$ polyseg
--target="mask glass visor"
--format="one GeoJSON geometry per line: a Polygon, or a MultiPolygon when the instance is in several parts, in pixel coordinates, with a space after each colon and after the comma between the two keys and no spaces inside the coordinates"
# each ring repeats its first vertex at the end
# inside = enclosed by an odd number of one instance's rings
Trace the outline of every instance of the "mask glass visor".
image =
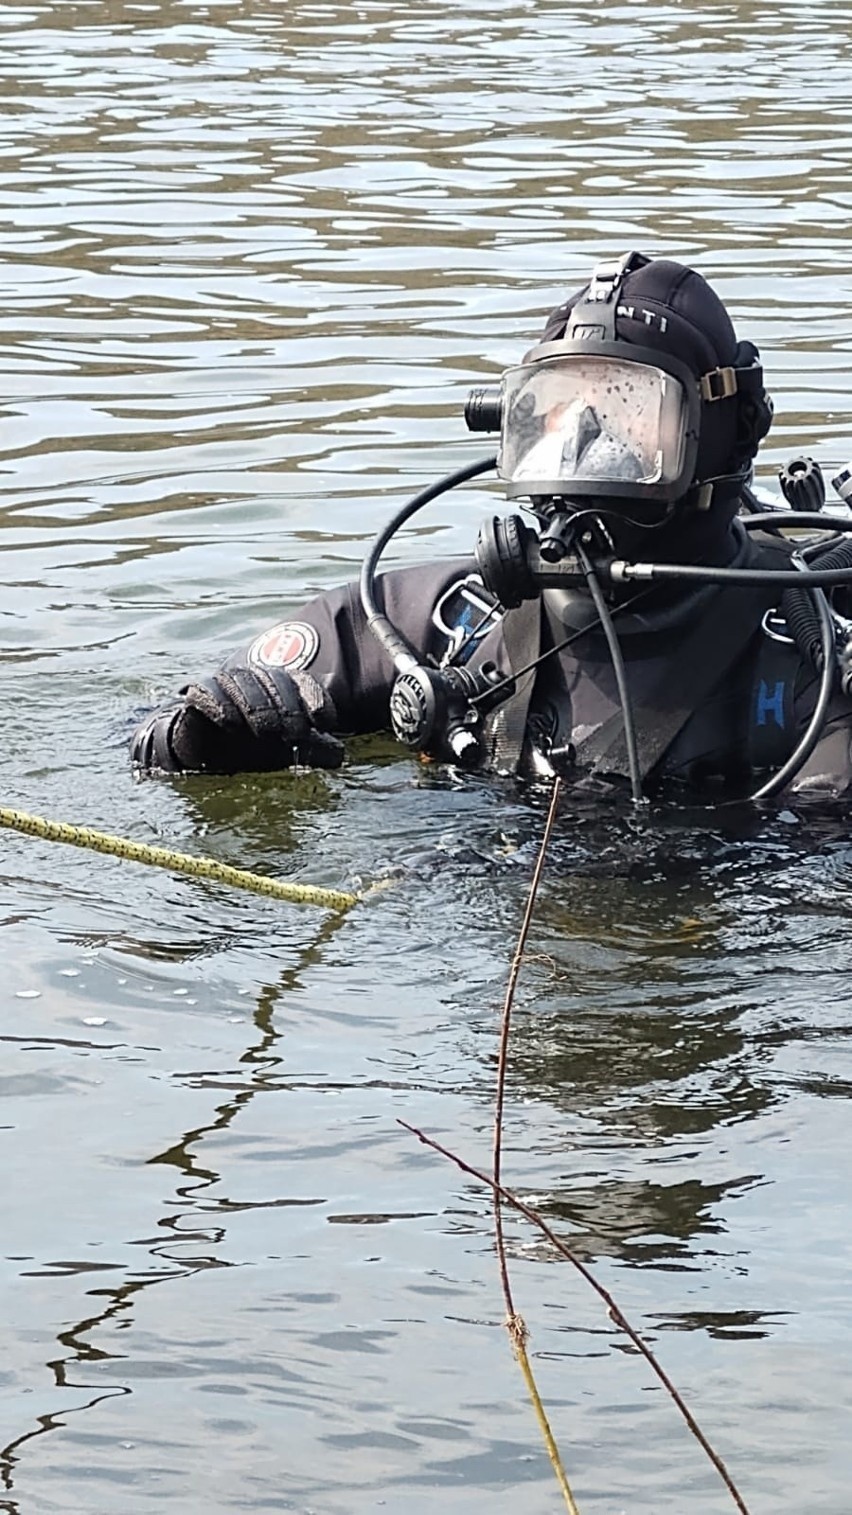
{"type": "Polygon", "coordinates": [[[498,472],[505,481],[528,485],[530,494],[554,492],[553,485],[561,485],[567,494],[574,483],[638,485],[640,494],[654,486],[669,488],[679,480],[684,464],[688,426],[688,403],[682,382],[662,369],[622,359],[578,354],[520,366],[506,371],[503,381],[503,420],[498,472]]]}

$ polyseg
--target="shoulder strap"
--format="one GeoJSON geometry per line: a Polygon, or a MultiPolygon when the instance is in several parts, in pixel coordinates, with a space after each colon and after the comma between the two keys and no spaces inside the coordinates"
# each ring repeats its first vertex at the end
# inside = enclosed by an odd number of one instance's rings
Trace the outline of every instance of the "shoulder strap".
{"type": "MultiPolygon", "coordinates": [[[[495,710],[486,725],[486,741],[490,749],[490,765],[502,774],[514,774],[518,768],[524,741],[528,712],[538,670],[534,667],[517,679],[514,693],[495,710]]],[[[505,612],[502,623],[505,650],[512,673],[527,667],[538,658],[541,645],[541,600],[537,597],[505,612]]]]}

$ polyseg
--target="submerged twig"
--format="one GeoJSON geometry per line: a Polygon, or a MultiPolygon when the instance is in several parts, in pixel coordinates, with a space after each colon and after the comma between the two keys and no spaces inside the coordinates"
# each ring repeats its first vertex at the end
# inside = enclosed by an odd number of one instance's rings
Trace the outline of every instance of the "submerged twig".
{"type": "Polygon", "coordinates": [[[722,1459],[709,1442],[686,1403],[650,1348],[627,1319],[608,1290],[598,1281],[586,1264],[562,1242],[541,1215],[491,1176],[474,1167],[437,1141],[400,1118],[398,1123],[421,1142],[452,1162],[462,1171],[493,1191],[508,1204],[526,1217],[547,1239],[560,1254],[577,1269],[606,1305],[609,1317],[617,1327],[623,1331],[646,1361],[669,1394],[689,1428],[720,1476],[741,1515],[751,1515],[722,1459]]]}
{"type": "Polygon", "coordinates": [[[561,779],[557,776],[554,780],[549,809],[529,890],[524,916],[510,969],[501,1018],[496,1091],[492,1166],[494,1182],[495,1230],[502,1285],[507,1313],[511,1317],[515,1314],[506,1262],[499,1188],[501,1179],[502,1135],[507,1061],[513,1002],[521,965],[534,911],[548,845],[555,821],[561,790],[561,779]]]}
{"type": "Polygon", "coordinates": [[[492,1162],[495,1234],[495,1241],[506,1313],[506,1326],[536,1414],[548,1454],[570,1515],[579,1513],[535,1379],[527,1351],[528,1329],[515,1308],[505,1248],[500,1187],[502,1150],[502,1138],[506,1075],[512,1007],[520,969],[531,924],[548,845],[555,821],[562,781],[556,776],[553,786],[550,806],[531,881],[524,915],[510,969],[501,1017],[495,1104],[492,1162]]]}

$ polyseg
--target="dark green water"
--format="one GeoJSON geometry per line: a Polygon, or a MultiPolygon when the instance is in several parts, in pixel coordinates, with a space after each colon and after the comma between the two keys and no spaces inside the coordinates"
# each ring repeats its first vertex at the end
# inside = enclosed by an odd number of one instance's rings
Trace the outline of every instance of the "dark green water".
{"type": "MultiPolygon", "coordinates": [[[[315,592],[356,572],[368,540],[409,491],[478,454],[460,419],[467,388],[519,357],[550,307],[601,258],[633,246],[697,263],[762,350],[778,411],[760,477],[804,447],[830,472],[852,458],[852,7],[839,2],[575,4],[552,0],[338,4],[35,1],[0,11],[0,407],[3,411],[0,666],[4,803],[331,886],[393,874],[397,882],[343,921],[5,834],[0,843],[4,1355],[0,1361],[0,1509],[11,1515],[99,1515],[289,1510],[305,1515],[549,1513],[561,1503],[504,1331],[488,1197],[400,1130],[399,1116],[482,1164],[490,1152],[496,1021],[543,812],[482,783],[446,784],[380,745],[362,745],[339,775],[134,786],[125,759],[131,715],[315,592]]],[[[741,1485],[753,1515],[849,1515],[852,1085],[852,855],[845,819],[574,816],[563,813],[519,998],[506,1125],[505,1174],[576,1246],[656,1349],[741,1485]]],[[[585,1287],[524,1222],[507,1219],[513,1279],[544,1394],[582,1515],[715,1515],[732,1505],[660,1390],[585,1287]]],[[[466,551],[496,495],[479,486],[440,502],[396,542],[397,562],[466,551]]]]}

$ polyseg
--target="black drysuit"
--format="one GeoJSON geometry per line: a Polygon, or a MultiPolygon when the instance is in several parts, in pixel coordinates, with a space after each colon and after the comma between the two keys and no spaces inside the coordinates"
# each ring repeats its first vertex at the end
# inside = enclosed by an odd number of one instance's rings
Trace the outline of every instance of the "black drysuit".
{"type": "MultiPolygon", "coordinates": [[[[818,675],[787,635],[785,623],[771,613],[781,594],[768,585],[755,590],[708,589],[666,600],[656,591],[614,612],[635,718],[643,779],[650,791],[665,780],[748,793],[755,776],[780,766],[792,750],[813,709],[818,675]]],[[[454,560],[389,572],[377,581],[385,613],[428,665],[492,663],[509,677],[539,658],[535,670],[517,680],[514,694],[484,722],[481,767],[496,772],[616,779],[627,772],[622,719],[610,655],[586,591],[545,591],[540,600],[504,613],[483,587],[473,561],[454,560]]],[[[356,584],[320,595],[226,660],[216,675],[185,686],[176,701],[147,717],[133,735],[132,757],[139,770],[149,773],[271,771],[299,764],[336,768],[344,756],[340,735],[386,730],[395,671],[388,655],[367,626],[356,584]]],[[[796,790],[840,795],[852,787],[852,702],[836,694],[821,740],[792,785],[796,790]]],[[[787,568],[789,549],[777,543],[744,550],[767,566],[787,568]]]]}

